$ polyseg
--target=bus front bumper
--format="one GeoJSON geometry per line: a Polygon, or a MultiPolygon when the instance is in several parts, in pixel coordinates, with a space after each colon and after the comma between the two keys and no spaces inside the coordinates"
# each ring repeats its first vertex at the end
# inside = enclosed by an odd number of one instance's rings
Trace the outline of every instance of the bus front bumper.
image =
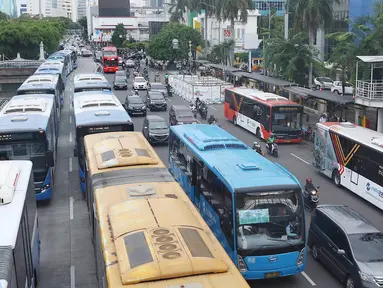
{"type": "Polygon", "coordinates": [[[52,195],[52,188],[53,187],[49,186],[50,187],[44,190],[39,191],[41,192],[35,194],[36,196],[36,200],[39,201],[47,200],[51,199],[52,195]]]}
{"type": "Polygon", "coordinates": [[[304,264],[300,266],[296,266],[277,269],[274,269],[269,271],[265,270],[261,271],[251,271],[241,272],[241,273],[246,280],[268,279],[272,278],[276,278],[290,276],[303,272],[304,268],[304,264]]]}

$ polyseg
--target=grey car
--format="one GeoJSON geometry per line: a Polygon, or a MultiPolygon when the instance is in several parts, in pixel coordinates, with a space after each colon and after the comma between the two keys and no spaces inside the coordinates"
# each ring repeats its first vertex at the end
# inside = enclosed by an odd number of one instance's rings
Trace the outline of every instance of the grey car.
{"type": "Polygon", "coordinates": [[[310,225],[307,245],[311,250],[313,258],[321,262],[348,288],[370,288],[383,287],[383,233],[376,228],[366,219],[357,212],[345,205],[329,205],[319,205],[313,212],[310,225]]]}
{"type": "Polygon", "coordinates": [[[159,82],[153,82],[155,83],[150,83],[150,91],[156,91],[161,93],[165,97],[167,97],[168,96],[167,89],[165,85],[159,82]]]}
{"type": "Polygon", "coordinates": [[[146,139],[152,144],[163,144],[168,143],[169,133],[169,129],[168,125],[165,120],[161,117],[156,115],[149,115],[144,119],[144,123],[142,132],[146,139]]]}
{"type": "Polygon", "coordinates": [[[125,100],[125,102],[123,106],[130,116],[137,115],[141,115],[146,116],[147,110],[145,103],[142,100],[140,96],[134,95],[128,95],[125,100]]]}

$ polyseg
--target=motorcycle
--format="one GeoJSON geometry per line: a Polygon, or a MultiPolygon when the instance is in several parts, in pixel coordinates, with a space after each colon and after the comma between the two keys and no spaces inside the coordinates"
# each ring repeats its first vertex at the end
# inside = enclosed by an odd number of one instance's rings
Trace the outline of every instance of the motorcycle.
{"type": "Polygon", "coordinates": [[[278,145],[276,143],[272,143],[272,147],[270,151],[269,146],[270,145],[266,144],[266,151],[267,151],[269,155],[276,157],[278,157],[279,156],[278,151],[278,145]]]}
{"type": "Polygon", "coordinates": [[[197,109],[203,120],[206,120],[207,118],[208,110],[207,105],[203,104],[200,104],[198,108],[197,109]]]}
{"type": "Polygon", "coordinates": [[[194,116],[194,118],[197,118],[197,110],[195,104],[191,103],[189,106],[189,108],[192,112],[194,116]]]}
{"type": "Polygon", "coordinates": [[[254,142],[252,148],[252,149],[258,153],[263,156],[264,155],[260,144],[258,142],[254,142]]]}
{"type": "Polygon", "coordinates": [[[305,189],[304,196],[304,204],[310,211],[314,210],[317,206],[319,202],[319,190],[320,186],[319,186],[310,190],[312,191],[307,191],[306,185],[304,188],[305,189]]]}

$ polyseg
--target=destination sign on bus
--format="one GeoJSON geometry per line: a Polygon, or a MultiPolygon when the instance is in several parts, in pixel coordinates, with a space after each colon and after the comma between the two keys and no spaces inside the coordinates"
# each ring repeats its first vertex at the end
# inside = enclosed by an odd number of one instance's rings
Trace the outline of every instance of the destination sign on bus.
{"type": "Polygon", "coordinates": [[[28,140],[33,140],[33,133],[8,133],[6,134],[0,134],[0,141],[11,141],[28,140]]]}
{"type": "Polygon", "coordinates": [[[276,112],[301,112],[303,111],[303,107],[301,106],[285,106],[281,107],[275,106],[277,107],[273,107],[273,111],[276,112]]]}
{"type": "Polygon", "coordinates": [[[94,127],[90,127],[88,128],[88,132],[89,134],[98,133],[109,132],[113,132],[122,131],[122,126],[120,125],[113,125],[111,126],[106,126],[94,127]]]}
{"type": "Polygon", "coordinates": [[[22,91],[22,94],[46,94],[55,93],[51,90],[25,90],[27,91],[22,91]]]}
{"type": "Polygon", "coordinates": [[[101,91],[108,92],[112,90],[110,88],[100,87],[91,87],[89,88],[76,88],[74,92],[76,93],[79,92],[96,91],[101,91]]]}

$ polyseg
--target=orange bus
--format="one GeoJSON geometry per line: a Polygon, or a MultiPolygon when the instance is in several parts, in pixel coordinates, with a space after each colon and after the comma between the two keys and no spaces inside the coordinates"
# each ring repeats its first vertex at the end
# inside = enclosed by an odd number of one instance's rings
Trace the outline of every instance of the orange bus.
{"type": "Polygon", "coordinates": [[[115,73],[117,70],[118,72],[118,65],[119,61],[117,53],[117,48],[113,46],[107,46],[109,47],[104,47],[102,51],[102,59],[103,69],[104,73],[115,73]]]}
{"type": "Polygon", "coordinates": [[[302,141],[301,130],[303,114],[303,106],[291,101],[284,97],[271,93],[266,93],[259,90],[242,87],[235,87],[225,89],[224,116],[234,124],[240,126],[253,133],[258,137],[262,139],[267,140],[271,132],[275,135],[275,142],[280,143],[299,143],[302,141]]]}

